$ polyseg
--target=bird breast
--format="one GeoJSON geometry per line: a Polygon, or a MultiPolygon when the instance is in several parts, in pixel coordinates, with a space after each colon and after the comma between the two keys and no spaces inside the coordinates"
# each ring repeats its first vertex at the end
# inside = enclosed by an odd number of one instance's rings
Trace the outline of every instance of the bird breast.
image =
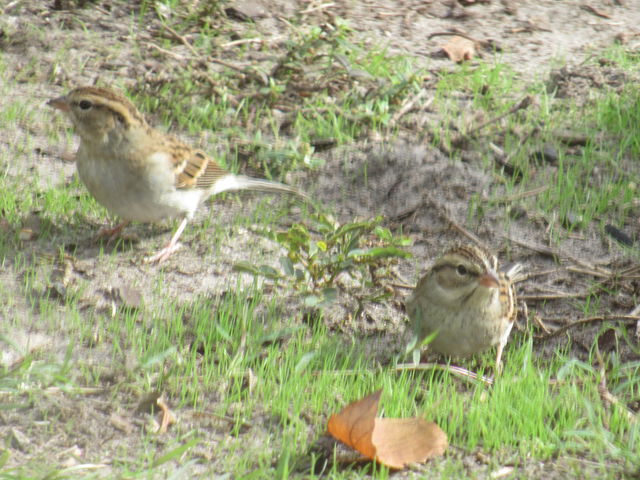
{"type": "Polygon", "coordinates": [[[455,295],[450,291],[444,297],[442,292],[437,291],[438,287],[426,288],[420,292],[414,292],[414,296],[408,301],[408,312],[415,322],[414,326],[419,338],[424,338],[437,331],[438,333],[429,345],[430,349],[441,354],[466,356],[485,350],[498,343],[503,333],[510,323],[508,319],[503,315],[499,295],[499,289],[477,286],[465,299],[455,295]]]}
{"type": "Polygon", "coordinates": [[[125,220],[144,222],[154,222],[183,215],[192,216],[202,200],[203,192],[196,190],[179,191],[174,187],[175,180],[169,154],[162,152],[151,154],[145,162],[136,162],[131,159],[140,158],[136,155],[126,154],[109,147],[101,148],[82,142],[77,155],[77,170],[80,178],[94,198],[111,212],[125,220]]]}

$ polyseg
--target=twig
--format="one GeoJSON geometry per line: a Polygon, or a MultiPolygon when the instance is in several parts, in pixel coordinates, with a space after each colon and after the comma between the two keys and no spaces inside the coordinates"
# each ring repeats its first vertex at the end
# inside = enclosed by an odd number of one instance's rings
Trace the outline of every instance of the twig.
{"type": "Polygon", "coordinates": [[[601,378],[598,387],[598,391],[601,398],[606,407],[610,408],[613,406],[619,406],[626,415],[628,420],[633,423],[636,421],[637,417],[628,407],[619,401],[617,397],[610,392],[607,386],[606,366],[596,342],[595,353],[597,357],[600,368],[599,369],[600,376],[601,378]]]}
{"type": "Polygon", "coordinates": [[[535,271],[525,274],[521,274],[519,275],[520,279],[520,282],[528,280],[532,278],[538,277],[558,272],[558,271],[562,269],[557,268],[553,268],[553,269],[544,270],[540,271],[535,271]]]}
{"type": "Polygon", "coordinates": [[[520,240],[518,240],[507,235],[503,235],[503,239],[504,238],[522,247],[533,251],[542,255],[550,257],[557,261],[559,260],[559,254],[550,248],[542,245],[538,245],[530,244],[520,240]]]}
{"type": "Polygon", "coordinates": [[[458,145],[462,142],[470,139],[473,135],[491,124],[496,123],[504,118],[517,112],[520,110],[528,108],[533,102],[533,96],[527,95],[519,102],[504,113],[479,124],[479,125],[460,135],[451,141],[451,145],[458,145]]]}
{"type": "Polygon", "coordinates": [[[518,147],[511,151],[504,159],[505,163],[509,164],[512,159],[522,148],[531,137],[539,132],[540,128],[536,126],[532,129],[522,138],[519,141],[518,147]]]}
{"type": "Polygon", "coordinates": [[[403,371],[422,370],[440,370],[448,372],[452,374],[468,380],[477,380],[489,386],[493,384],[493,377],[486,377],[470,371],[461,367],[454,366],[435,363],[425,363],[415,364],[409,363],[407,364],[400,364],[396,365],[395,370],[399,372],[403,371]]]}
{"type": "Polygon", "coordinates": [[[489,141],[489,146],[496,154],[494,157],[494,161],[500,166],[504,168],[506,173],[513,177],[517,172],[516,168],[511,163],[512,158],[521,150],[531,136],[539,132],[539,127],[535,127],[530,131],[522,138],[518,141],[518,146],[509,153],[505,155],[504,150],[493,143],[489,141]]]}
{"type": "MultiPolygon", "coordinates": [[[[636,324],[635,335],[636,341],[640,341],[640,320],[638,320],[636,324]]],[[[630,315],[639,315],[640,313],[640,305],[637,305],[630,313],[630,315]]]]}
{"type": "Polygon", "coordinates": [[[541,300],[545,301],[548,300],[555,300],[571,298],[587,298],[587,293],[576,293],[566,292],[568,293],[544,294],[537,294],[519,295],[518,297],[519,299],[532,301],[541,300]]]}
{"type": "Polygon", "coordinates": [[[590,269],[586,269],[581,267],[568,266],[566,269],[571,272],[594,276],[596,277],[609,278],[610,278],[610,275],[590,269]]]}
{"type": "Polygon", "coordinates": [[[326,9],[335,6],[335,3],[331,2],[323,4],[314,7],[310,7],[300,12],[298,12],[302,15],[303,15],[311,13],[315,11],[326,9]]]}
{"type": "Polygon", "coordinates": [[[518,245],[546,256],[552,257],[555,261],[559,261],[561,256],[570,261],[587,269],[592,272],[599,272],[600,276],[604,276],[608,277],[612,276],[611,270],[594,265],[584,260],[576,258],[567,254],[563,254],[543,245],[533,245],[506,235],[503,235],[503,237],[518,245]]]}
{"type": "Polygon", "coordinates": [[[162,23],[163,28],[169,32],[174,38],[180,42],[189,49],[194,56],[199,57],[201,56],[198,53],[185,37],[179,34],[173,29],[165,23],[162,23]]]}
{"type": "Polygon", "coordinates": [[[544,341],[558,336],[572,328],[581,325],[592,323],[608,321],[619,321],[625,323],[633,321],[635,322],[640,320],[640,316],[636,315],[613,315],[609,316],[597,316],[584,318],[568,324],[561,327],[551,333],[541,336],[535,338],[536,341],[544,341]]]}
{"type": "Polygon", "coordinates": [[[495,201],[499,203],[508,203],[525,198],[532,197],[544,192],[550,188],[548,184],[543,186],[539,187],[523,192],[511,195],[500,197],[498,197],[495,201]]]}
{"type": "Polygon", "coordinates": [[[452,32],[437,32],[431,33],[428,37],[429,40],[436,37],[441,36],[456,36],[464,38],[474,43],[474,44],[478,44],[482,45],[482,41],[480,41],[466,34],[461,32],[454,31],[452,32]]]}
{"type": "Polygon", "coordinates": [[[207,59],[213,63],[219,64],[226,67],[239,72],[245,74],[252,76],[260,81],[264,86],[268,86],[268,77],[263,73],[256,70],[248,70],[242,67],[240,67],[226,61],[211,57],[207,59]]]}
{"type": "Polygon", "coordinates": [[[606,385],[599,385],[598,390],[603,402],[611,406],[614,405],[620,407],[630,422],[635,423],[637,419],[637,417],[628,407],[618,400],[618,398],[609,391],[606,385]]]}
{"type": "MultiPolygon", "coordinates": [[[[406,100],[400,109],[395,113],[391,119],[391,125],[395,124],[398,120],[412,109],[416,103],[420,100],[426,95],[427,91],[423,89],[416,94],[410,98],[406,100]]],[[[435,97],[431,97],[426,103],[431,104],[435,97]]]]}
{"type": "Polygon", "coordinates": [[[613,17],[607,13],[599,10],[592,6],[588,5],[581,5],[580,7],[581,9],[594,14],[595,15],[599,17],[607,19],[611,19],[613,17]]]}
{"type": "Polygon", "coordinates": [[[415,214],[419,209],[423,207],[428,205],[428,202],[424,197],[419,203],[406,209],[401,211],[395,215],[387,218],[391,222],[399,222],[408,218],[415,214]]]}
{"type": "Polygon", "coordinates": [[[545,333],[545,334],[549,334],[553,332],[540,317],[536,314],[535,316],[534,314],[534,323],[538,325],[545,333]]]}
{"type": "MultiPolygon", "coordinates": [[[[264,86],[268,86],[269,83],[268,78],[265,74],[256,70],[251,70],[240,67],[228,62],[210,56],[207,60],[213,63],[219,64],[233,70],[250,76],[260,81],[264,86]]],[[[164,23],[162,23],[163,28],[167,30],[172,36],[186,46],[195,57],[199,59],[206,60],[203,56],[198,53],[185,37],[179,34],[169,26],[164,23]]]]}
{"type": "Polygon", "coordinates": [[[148,41],[144,43],[150,47],[166,55],[170,56],[176,60],[180,61],[184,60],[184,57],[176,53],[170,51],[159,46],[152,42],[148,41]]]}
{"type": "Polygon", "coordinates": [[[566,258],[574,263],[583,267],[590,270],[600,272],[602,275],[611,277],[613,272],[609,269],[603,268],[593,264],[585,260],[580,259],[564,253],[565,258],[566,258]]]}
{"type": "Polygon", "coordinates": [[[241,39],[228,42],[221,45],[220,46],[221,48],[226,49],[230,47],[249,43],[263,43],[265,39],[259,38],[249,38],[245,39],[241,39]]]}
{"type": "Polygon", "coordinates": [[[465,228],[460,225],[444,210],[440,214],[444,219],[448,221],[453,228],[468,238],[482,248],[487,251],[493,250],[478,237],[474,234],[465,228]]]}

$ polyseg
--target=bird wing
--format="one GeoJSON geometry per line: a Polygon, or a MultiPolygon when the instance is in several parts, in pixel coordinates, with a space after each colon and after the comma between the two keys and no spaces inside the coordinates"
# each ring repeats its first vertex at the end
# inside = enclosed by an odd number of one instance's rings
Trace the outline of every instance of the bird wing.
{"type": "Polygon", "coordinates": [[[175,177],[175,186],[179,189],[190,189],[194,188],[209,189],[221,178],[229,174],[227,171],[218,165],[215,161],[200,150],[193,149],[185,144],[174,139],[170,143],[170,152],[173,162],[173,169],[175,177]]]}

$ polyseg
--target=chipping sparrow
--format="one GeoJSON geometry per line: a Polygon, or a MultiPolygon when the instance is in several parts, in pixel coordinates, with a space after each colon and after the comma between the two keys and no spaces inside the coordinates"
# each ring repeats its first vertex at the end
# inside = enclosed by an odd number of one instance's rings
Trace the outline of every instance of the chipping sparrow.
{"type": "Polygon", "coordinates": [[[106,231],[109,235],[117,235],[129,221],[151,222],[181,216],[182,220],[167,246],[145,261],[162,262],[179,248],[178,239],[197,209],[209,196],[229,190],[257,190],[269,192],[287,192],[307,198],[299,189],[279,183],[229,173],[203,152],[188,146],[180,141],[149,126],[141,114],[129,100],[114,90],[89,86],[74,89],[66,95],[49,101],[49,105],[62,111],[70,118],[81,140],[76,159],[79,177],[96,200],[125,221],[114,228],[106,231]]]}
{"type": "Polygon", "coordinates": [[[521,269],[520,263],[512,266],[507,273],[497,271],[497,258],[472,245],[457,245],[445,252],[418,283],[415,290],[406,303],[406,309],[411,319],[418,344],[429,335],[436,335],[427,346],[437,353],[455,356],[465,356],[480,352],[497,345],[496,372],[501,368],[501,356],[517,314],[515,291],[512,284],[521,269]]]}

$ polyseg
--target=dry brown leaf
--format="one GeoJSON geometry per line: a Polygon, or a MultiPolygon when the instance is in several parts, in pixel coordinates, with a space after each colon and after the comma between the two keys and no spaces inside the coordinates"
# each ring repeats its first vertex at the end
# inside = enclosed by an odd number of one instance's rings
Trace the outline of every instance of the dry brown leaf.
{"type": "Polygon", "coordinates": [[[376,457],[379,462],[396,469],[401,469],[410,463],[423,462],[435,456],[442,455],[448,447],[448,443],[446,435],[436,423],[413,417],[414,418],[400,419],[376,418],[372,442],[376,449],[376,457]]]}
{"type": "Polygon", "coordinates": [[[393,469],[401,469],[410,463],[423,462],[437,455],[443,454],[448,445],[446,434],[434,423],[418,418],[397,419],[381,418],[375,418],[381,393],[381,389],[360,400],[350,404],[338,414],[334,414],[328,421],[328,430],[331,435],[359,452],[366,457],[393,469]]]}
{"type": "Polygon", "coordinates": [[[372,442],[372,438],[375,425],[375,417],[377,413],[379,400],[381,395],[381,389],[372,394],[348,405],[339,413],[331,416],[328,422],[328,430],[331,435],[345,444],[358,451],[367,458],[374,459],[376,450],[372,442]]]}
{"type": "Polygon", "coordinates": [[[452,36],[450,39],[442,48],[451,60],[457,63],[464,61],[470,60],[475,56],[476,50],[475,42],[466,38],[458,36],[452,36]]]}

